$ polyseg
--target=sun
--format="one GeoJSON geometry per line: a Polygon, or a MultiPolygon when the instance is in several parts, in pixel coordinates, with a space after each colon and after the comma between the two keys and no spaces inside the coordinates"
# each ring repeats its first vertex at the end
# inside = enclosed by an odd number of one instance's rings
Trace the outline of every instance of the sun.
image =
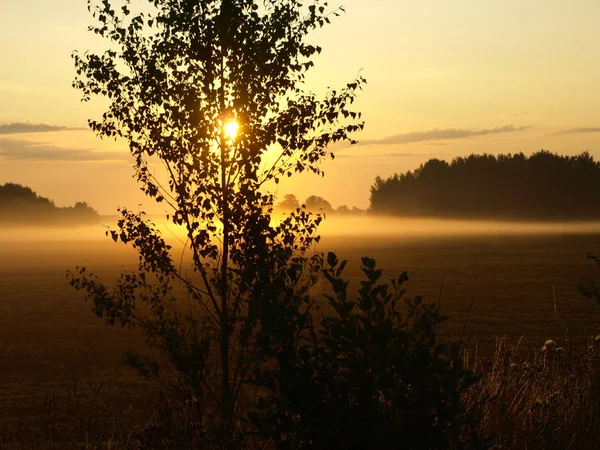
{"type": "Polygon", "coordinates": [[[239,128],[239,124],[234,120],[231,121],[227,123],[226,123],[224,127],[224,131],[225,135],[228,139],[233,140],[236,138],[239,128]]]}

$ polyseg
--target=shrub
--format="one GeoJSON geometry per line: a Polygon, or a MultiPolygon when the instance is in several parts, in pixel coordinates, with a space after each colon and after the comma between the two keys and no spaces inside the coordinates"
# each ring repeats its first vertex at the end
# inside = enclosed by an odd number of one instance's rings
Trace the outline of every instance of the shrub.
{"type": "Polygon", "coordinates": [[[378,282],[382,275],[373,259],[363,257],[361,268],[366,278],[360,285],[356,299],[351,301],[348,293],[349,281],[341,277],[347,261],[339,262],[334,253],[329,253],[324,274],[334,293],[326,295],[327,305],[333,310],[331,315],[323,317],[318,325],[307,315],[297,315],[302,328],[295,340],[284,341],[271,349],[278,363],[257,373],[255,383],[270,390],[270,395],[260,397],[248,418],[257,426],[261,435],[278,441],[279,448],[341,448],[346,449],[385,448],[439,448],[462,447],[461,434],[471,423],[460,396],[479,379],[461,363],[461,343],[439,344],[436,339],[436,326],[445,319],[436,306],[426,304],[421,297],[405,299],[403,285],[409,277],[404,273],[390,285],[378,282]],[[398,309],[402,300],[407,308],[404,314],[398,309]]]}

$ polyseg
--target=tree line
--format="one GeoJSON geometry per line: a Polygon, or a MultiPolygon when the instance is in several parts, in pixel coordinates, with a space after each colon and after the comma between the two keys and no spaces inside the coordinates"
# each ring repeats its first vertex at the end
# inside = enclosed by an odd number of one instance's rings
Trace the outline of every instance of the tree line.
{"type": "Polygon", "coordinates": [[[527,157],[522,153],[493,155],[485,154],[454,158],[450,163],[437,159],[431,159],[414,171],[393,175],[386,179],[377,177],[371,190],[369,212],[402,216],[434,216],[438,217],[573,220],[600,218],[600,165],[587,151],[575,156],[564,156],[542,150],[527,157]]]}
{"type": "Polygon", "coordinates": [[[280,202],[275,205],[275,211],[282,213],[289,213],[297,210],[304,206],[307,211],[317,213],[322,212],[328,214],[328,213],[339,214],[364,214],[366,211],[357,207],[353,207],[351,208],[346,205],[342,205],[336,208],[333,207],[330,202],[321,196],[313,195],[309,196],[302,204],[300,202],[294,194],[286,194],[280,202]]]}
{"type": "Polygon", "coordinates": [[[45,197],[40,196],[30,188],[19,184],[9,183],[0,186],[0,223],[41,223],[72,222],[95,222],[99,220],[99,214],[85,202],[76,202],[74,206],[70,207],[57,207],[53,201],[45,197]]]}

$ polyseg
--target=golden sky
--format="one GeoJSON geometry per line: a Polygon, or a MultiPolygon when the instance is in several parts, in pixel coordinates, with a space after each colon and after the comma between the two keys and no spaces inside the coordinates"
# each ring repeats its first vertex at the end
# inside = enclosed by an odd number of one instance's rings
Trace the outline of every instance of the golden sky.
{"type": "MultiPolygon", "coordinates": [[[[373,178],[413,169],[433,156],[447,160],[470,153],[533,152],[542,148],[570,155],[586,150],[600,159],[600,0],[345,0],[346,14],[312,36],[324,48],[309,79],[309,87],[317,92],[347,83],[360,72],[369,82],[358,103],[367,124],[359,146],[338,150],[336,160],[325,163],[326,176],[322,179],[309,174],[294,178],[279,188],[280,195],[293,191],[301,200],[312,194],[325,196],[334,206],[345,204],[366,207],[373,178]]],[[[82,199],[106,215],[114,213],[117,206],[147,205],[149,211],[157,208],[137,190],[124,143],[102,142],[84,128],[89,117],[99,117],[103,103],[81,104],[79,93],[70,87],[75,73],[70,56],[72,50],[103,49],[104,44],[85,30],[90,22],[85,0],[0,0],[0,184],[10,181],[25,184],[64,207],[82,199]]]]}

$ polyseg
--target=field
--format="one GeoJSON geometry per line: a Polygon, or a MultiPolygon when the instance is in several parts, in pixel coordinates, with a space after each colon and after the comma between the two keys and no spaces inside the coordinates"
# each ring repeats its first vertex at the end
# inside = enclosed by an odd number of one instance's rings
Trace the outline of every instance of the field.
{"type": "Polygon", "coordinates": [[[409,276],[408,295],[422,294],[430,301],[440,301],[443,313],[451,318],[442,330],[446,335],[459,336],[466,321],[465,336],[472,335],[471,341],[478,344],[479,349],[485,352],[493,348],[496,338],[506,336],[510,342],[527,348],[538,347],[548,338],[563,342],[566,334],[572,341],[579,341],[600,331],[600,307],[584,300],[577,292],[577,285],[583,281],[600,278],[600,270],[585,256],[598,248],[598,237],[593,235],[558,234],[554,235],[507,235],[426,237],[413,239],[387,238],[363,240],[326,239],[340,256],[350,260],[347,275],[352,279],[357,279],[360,256],[369,256],[376,259],[385,276],[391,278],[406,270],[409,276]]]}
{"type": "MultiPolygon", "coordinates": [[[[38,433],[46,439],[59,442],[71,435],[80,440],[110,436],[112,431],[151,413],[153,396],[148,394],[154,389],[120,364],[121,353],[128,348],[142,345],[142,339],[134,330],[110,328],[92,314],[79,293],[70,289],[65,278],[66,270],[82,264],[107,280],[115,278],[122,269],[134,266],[137,258],[130,250],[107,239],[85,239],[76,233],[57,232],[49,240],[30,234],[0,241],[0,447],[20,435],[38,433]]],[[[578,343],[600,331],[600,306],[588,303],[577,294],[576,287],[581,281],[600,278],[600,271],[585,255],[600,251],[600,234],[588,230],[578,233],[558,231],[533,234],[522,232],[452,233],[347,233],[343,235],[325,232],[319,250],[334,250],[340,258],[349,260],[345,275],[355,282],[358,278],[360,256],[369,256],[376,259],[386,278],[396,277],[403,269],[409,272],[408,295],[422,294],[431,301],[440,301],[444,313],[452,318],[441,330],[442,338],[460,335],[464,326],[472,350],[484,355],[492,349],[497,338],[506,336],[510,344],[533,349],[551,337],[563,346],[565,338],[578,343]]]]}

